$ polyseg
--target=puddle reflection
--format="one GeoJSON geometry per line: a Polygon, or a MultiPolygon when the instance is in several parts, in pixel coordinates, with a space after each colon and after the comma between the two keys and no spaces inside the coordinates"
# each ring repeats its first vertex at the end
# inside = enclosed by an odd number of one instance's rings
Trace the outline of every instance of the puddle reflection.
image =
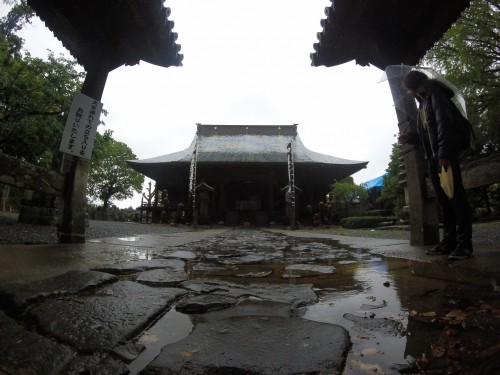
{"type": "Polygon", "coordinates": [[[137,248],[133,247],[135,248],[129,248],[125,249],[124,254],[128,259],[141,260],[153,260],[154,256],[153,257],[153,252],[149,249],[143,249],[137,248]]]}
{"type": "Polygon", "coordinates": [[[121,237],[117,239],[121,241],[131,242],[135,242],[139,240],[140,238],[141,237],[133,236],[131,237],[121,237]]]}
{"type": "Polygon", "coordinates": [[[379,373],[389,374],[394,373],[387,367],[387,363],[402,363],[405,356],[406,335],[392,336],[373,328],[364,328],[345,318],[345,314],[351,314],[366,320],[385,318],[400,322],[406,331],[408,323],[408,312],[401,306],[393,278],[387,273],[387,263],[380,258],[365,264],[358,264],[354,271],[354,278],[358,287],[356,290],[331,291],[327,290],[320,291],[320,302],[307,308],[303,318],[315,321],[341,325],[349,331],[353,347],[347,358],[346,367],[344,374],[356,374],[369,368],[372,373],[375,369],[379,373]]]}
{"type": "Polygon", "coordinates": [[[143,333],[137,342],[140,345],[144,345],[145,349],[129,366],[130,375],[136,375],[159,354],[164,346],[181,340],[188,336],[193,329],[193,325],[189,316],[178,312],[173,308],[161,318],[148,330],[143,333]]]}

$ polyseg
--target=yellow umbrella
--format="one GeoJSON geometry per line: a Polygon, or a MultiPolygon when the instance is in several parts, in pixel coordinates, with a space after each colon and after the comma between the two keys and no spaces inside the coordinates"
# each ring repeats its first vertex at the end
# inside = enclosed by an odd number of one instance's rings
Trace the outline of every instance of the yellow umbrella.
{"type": "Polygon", "coordinates": [[[449,199],[452,199],[453,197],[454,192],[453,175],[451,166],[448,166],[446,169],[443,165],[439,174],[440,182],[441,187],[449,199]]]}

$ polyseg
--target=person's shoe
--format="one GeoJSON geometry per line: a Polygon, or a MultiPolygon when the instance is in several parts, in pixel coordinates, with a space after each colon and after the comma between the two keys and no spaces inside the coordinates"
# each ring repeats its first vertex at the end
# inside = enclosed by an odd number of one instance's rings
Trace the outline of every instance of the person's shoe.
{"type": "Polygon", "coordinates": [[[451,253],[453,249],[454,248],[450,246],[443,242],[440,242],[437,246],[433,248],[426,251],[426,254],[431,255],[446,255],[451,253]]]}
{"type": "Polygon", "coordinates": [[[464,260],[469,258],[472,256],[473,250],[471,245],[466,245],[461,243],[449,254],[448,259],[453,261],[456,260],[464,260]]]}

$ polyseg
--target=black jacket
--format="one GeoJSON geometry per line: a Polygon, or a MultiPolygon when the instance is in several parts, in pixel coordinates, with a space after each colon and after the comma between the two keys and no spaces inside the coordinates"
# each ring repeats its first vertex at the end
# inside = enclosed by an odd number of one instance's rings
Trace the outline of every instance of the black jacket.
{"type": "Polygon", "coordinates": [[[424,96],[416,99],[419,101],[419,114],[417,117],[417,131],[427,159],[450,159],[457,156],[454,145],[454,134],[452,134],[456,117],[456,109],[454,104],[451,100],[454,94],[452,90],[439,82],[430,80],[424,96]],[[425,128],[420,110],[423,110],[427,124],[425,128]]]}

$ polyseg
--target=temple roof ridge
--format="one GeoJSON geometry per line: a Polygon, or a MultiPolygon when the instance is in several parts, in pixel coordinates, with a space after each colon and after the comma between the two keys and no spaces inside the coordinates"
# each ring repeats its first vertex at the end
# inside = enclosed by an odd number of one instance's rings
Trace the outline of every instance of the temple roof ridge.
{"type": "Polygon", "coordinates": [[[129,161],[129,165],[175,163],[190,163],[196,147],[197,153],[197,163],[287,163],[287,145],[292,141],[294,162],[300,164],[326,164],[357,165],[361,168],[365,167],[369,162],[345,159],[313,151],[307,148],[302,142],[297,131],[298,124],[288,125],[231,125],[209,124],[197,124],[197,132],[189,147],[183,150],[156,157],[146,159],[129,161]]]}

